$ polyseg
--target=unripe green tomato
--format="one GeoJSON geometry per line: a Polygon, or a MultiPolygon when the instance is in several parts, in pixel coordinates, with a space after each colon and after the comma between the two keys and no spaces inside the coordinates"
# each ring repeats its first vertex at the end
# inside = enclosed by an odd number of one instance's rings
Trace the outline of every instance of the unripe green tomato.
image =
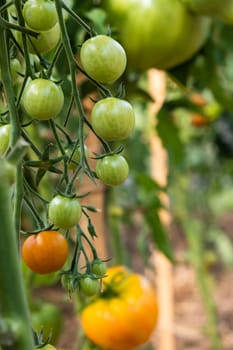
{"type": "Polygon", "coordinates": [[[109,97],[101,100],[96,103],[93,108],[91,114],[91,120],[92,126],[97,135],[107,141],[120,141],[125,139],[129,137],[133,130],[135,121],[134,111],[130,103],[124,100],[117,98],[113,97],[109,97]]]}
{"type": "Polygon", "coordinates": [[[113,155],[106,156],[97,160],[96,167],[96,172],[97,176],[104,184],[113,186],[122,184],[127,178],[128,177],[129,169],[128,164],[125,158],[119,154],[115,154],[113,155]]]}
{"type": "MultiPolygon", "coordinates": [[[[59,24],[58,23],[48,31],[44,31],[39,33],[40,34],[36,37],[30,36],[30,41],[29,38],[27,39],[29,51],[32,54],[36,54],[37,50],[40,54],[44,54],[49,52],[56,47],[60,39],[61,35],[59,24]]],[[[22,46],[22,36],[20,31],[15,31],[14,34],[16,39],[20,46],[22,46]]]]}
{"type": "Polygon", "coordinates": [[[7,125],[0,126],[0,155],[4,155],[8,148],[10,143],[10,139],[11,125],[9,124],[5,124],[7,125]]]}
{"type": "Polygon", "coordinates": [[[49,222],[55,226],[60,228],[67,229],[72,227],[79,223],[81,217],[82,211],[82,209],[78,199],[75,196],[74,198],[66,197],[62,195],[57,195],[50,201],[48,209],[48,216],[49,222]]]}
{"type": "MultiPolygon", "coordinates": [[[[18,74],[21,70],[21,64],[17,57],[10,59],[10,69],[12,81],[13,85],[14,84],[16,83],[19,77],[19,74],[18,74]]],[[[0,80],[2,80],[1,66],[0,69],[0,80]]]]}
{"type": "Polygon", "coordinates": [[[85,41],[82,46],[80,52],[80,59],[84,69],[87,74],[92,78],[100,83],[111,84],[118,79],[122,75],[125,70],[127,61],[125,51],[124,49],[117,41],[110,37],[105,35],[97,35],[85,41]]]}
{"type": "Polygon", "coordinates": [[[107,268],[106,263],[99,259],[96,259],[92,261],[91,266],[91,272],[96,275],[100,277],[104,277],[105,273],[106,275],[107,268]]]}
{"type": "Polygon", "coordinates": [[[87,276],[80,279],[80,290],[87,296],[92,296],[96,295],[99,292],[100,288],[100,283],[98,279],[95,279],[87,276]]]}
{"type": "Polygon", "coordinates": [[[69,273],[65,274],[63,274],[61,278],[61,282],[62,286],[64,289],[64,290],[69,292],[70,293],[74,292],[73,279],[73,275],[69,273]]]}
{"type": "Polygon", "coordinates": [[[26,86],[23,94],[23,98],[22,102],[26,112],[31,118],[41,120],[48,120],[52,118],[56,117],[61,110],[63,106],[64,102],[64,96],[61,87],[54,83],[53,81],[46,79],[37,78],[29,82],[26,86]]]}
{"type": "MultiPolygon", "coordinates": [[[[65,151],[68,157],[70,158],[72,154],[72,158],[68,160],[68,168],[72,170],[75,170],[79,164],[81,159],[81,149],[79,145],[75,150],[74,153],[72,148],[67,148],[65,151]]],[[[88,153],[88,149],[86,145],[84,145],[84,150],[86,158],[87,158],[89,154],[88,153]]]]}
{"type": "Polygon", "coordinates": [[[57,22],[57,15],[55,3],[53,1],[43,0],[29,0],[24,4],[23,9],[23,15],[25,22],[27,25],[29,27],[33,30],[38,31],[47,31],[54,27],[57,22]]]}

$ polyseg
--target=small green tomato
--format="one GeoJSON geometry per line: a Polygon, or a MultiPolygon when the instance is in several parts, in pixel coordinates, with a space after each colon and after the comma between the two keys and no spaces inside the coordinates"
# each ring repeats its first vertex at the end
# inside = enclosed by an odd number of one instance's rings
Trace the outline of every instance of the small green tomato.
{"type": "Polygon", "coordinates": [[[79,223],[81,217],[82,211],[82,209],[79,201],[75,196],[74,198],[70,197],[66,197],[62,195],[56,195],[50,202],[48,208],[48,216],[49,222],[55,226],[60,228],[67,229],[72,227],[79,223]]]}

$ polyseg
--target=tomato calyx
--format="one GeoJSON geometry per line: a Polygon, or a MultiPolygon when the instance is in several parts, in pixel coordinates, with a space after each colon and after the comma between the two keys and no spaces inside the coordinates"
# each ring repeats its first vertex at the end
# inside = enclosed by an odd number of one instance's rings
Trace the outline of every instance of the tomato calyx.
{"type": "Polygon", "coordinates": [[[118,297],[121,293],[120,288],[121,290],[121,287],[125,282],[128,278],[129,274],[125,271],[118,271],[112,276],[108,282],[105,282],[103,279],[103,290],[101,294],[100,293],[100,298],[106,299],[110,299],[116,297],[118,297]]]}
{"type": "Polygon", "coordinates": [[[117,154],[121,154],[123,152],[124,148],[123,144],[122,146],[121,144],[120,146],[115,149],[115,150],[107,152],[102,154],[98,154],[94,152],[93,152],[95,156],[91,158],[94,159],[101,159],[106,157],[107,156],[115,155],[117,154]]]}
{"type": "Polygon", "coordinates": [[[21,230],[20,233],[24,236],[29,236],[35,234],[37,234],[44,231],[50,231],[52,228],[53,230],[54,231],[58,231],[58,229],[53,229],[53,226],[54,225],[49,225],[44,227],[43,227],[35,229],[36,230],[25,231],[21,230]]]}

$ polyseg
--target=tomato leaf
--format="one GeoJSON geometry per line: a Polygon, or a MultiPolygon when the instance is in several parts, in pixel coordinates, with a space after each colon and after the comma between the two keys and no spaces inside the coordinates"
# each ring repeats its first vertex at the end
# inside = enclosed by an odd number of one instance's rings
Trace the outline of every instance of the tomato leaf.
{"type": "Polygon", "coordinates": [[[170,162],[171,162],[172,166],[176,166],[180,167],[184,158],[185,154],[184,153],[184,147],[181,140],[179,135],[179,131],[175,124],[171,114],[165,105],[160,111],[157,115],[158,123],[156,128],[159,136],[160,137],[164,147],[166,148],[168,153],[170,162]]]}
{"type": "Polygon", "coordinates": [[[158,212],[152,209],[145,211],[144,216],[145,214],[145,219],[150,229],[151,237],[153,242],[157,247],[167,258],[173,262],[174,262],[174,258],[172,250],[171,244],[168,238],[168,234],[165,230],[164,227],[161,222],[158,212]]]}

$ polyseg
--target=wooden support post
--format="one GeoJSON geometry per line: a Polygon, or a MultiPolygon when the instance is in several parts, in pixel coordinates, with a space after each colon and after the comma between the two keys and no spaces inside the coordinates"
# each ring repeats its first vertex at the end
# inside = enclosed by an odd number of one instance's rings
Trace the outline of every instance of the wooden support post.
{"type": "MultiPolygon", "coordinates": [[[[173,284],[172,278],[173,270],[172,265],[164,255],[154,250],[152,260],[154,264],[157,272],[156,279],[157,292],[160,311],[159,322],[157,331],[156,350],[175,350],[175,341],[173,332],[174,318],[173,284]]],[[[150,139],[151,141],[151,175],[162,186],[166,185],[167,179],[167,154],[155,132],[153,132],[150,139]]],[[[154,128],[156,121],[155,115],[161,107],[164,101],[166,94],[166,78],[165,73],[151,68],[148,73],[149,85],[150,93],[154,100],[155,101],[151,108],[152,122],[152,131],[154,128]]],[[[170,221],[170,215],[165,211],[160,211],[161,219],[164,225],[169,225],[170,221]]],[[[166,205],[168,201],[168,197],[161,197],[161,199],[166,205]]]]}

